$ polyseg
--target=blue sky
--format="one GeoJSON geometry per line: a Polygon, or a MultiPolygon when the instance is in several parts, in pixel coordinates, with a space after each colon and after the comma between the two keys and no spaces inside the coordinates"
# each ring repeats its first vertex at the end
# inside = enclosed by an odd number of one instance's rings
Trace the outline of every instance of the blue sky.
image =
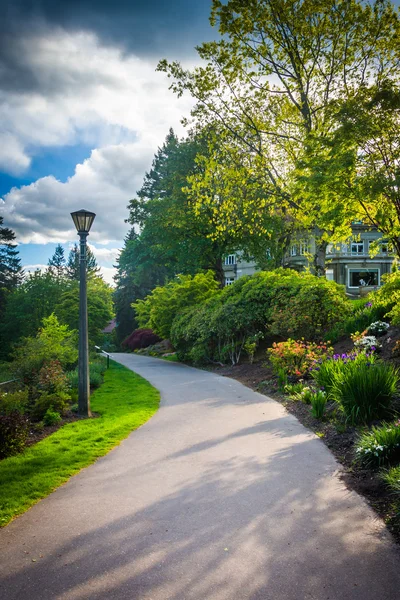
{"type": "Polygon", "coordinates": [[[165,57],[178,60],[190,66],[197,62],[194,46],[216,36],[208,23],[211,0],[180,0],[139,2],[134,0],[72,0],[56,3],[51,0],[6,0],[0,25],[0,213],[5,223],[16,232],[23,264],[28,268],[45,265],[59,242],[68,251],[76,236],[69,213],[83,207],[94,211],[97,215],[89,240],[106,279],[112,281],[113,265],[126,233],[127,204],[138,189],[157,149],[161,145],[171,126],[180,134],[185,134],[179,120],[190,112],[191,98],[178,99],[169,91],[166,75],[155,71],[158,60],[165,57]]]}

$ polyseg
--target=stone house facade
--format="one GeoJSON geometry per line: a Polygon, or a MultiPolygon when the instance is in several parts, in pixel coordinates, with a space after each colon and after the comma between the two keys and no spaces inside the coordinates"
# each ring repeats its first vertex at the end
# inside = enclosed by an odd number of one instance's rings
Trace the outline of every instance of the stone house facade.
{"type": "MultiPolygon", "coordinates": [[[[345,286],[347,294],[358,295],[361,288],[371,289],[381,285],[383,275],[390,272],[394,258],[388,245],[376,229],[367,227],[358,222],[352,225],[353,236],[347,242],[336,245],[330,244],[327,249],[326,262],[326,277],[340,284],[345,286]],[[370,249],[378,249],[371,258],[370,249]]],[[[308,257],[313,255],[315,248],[315,241],[312,237],[306,238],[293,239],[284,260],[284,266],[301,271],[308,265],[308,257]]],[[[229,285],[243,275],[251,275],[257,271],[257,264],[253,261],[245,261],[239,253],[227,255],[224,260],[225,285],[229,285]]]]}

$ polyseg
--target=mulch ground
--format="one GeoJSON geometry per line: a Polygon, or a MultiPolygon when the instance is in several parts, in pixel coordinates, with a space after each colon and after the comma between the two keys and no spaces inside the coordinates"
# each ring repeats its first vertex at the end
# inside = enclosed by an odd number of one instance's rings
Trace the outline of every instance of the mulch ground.
{"type": "MultiPolygon", "coordinates": [[[[245,363],[234,366],[212,367],[212,371],[218,374],[235,379],[254,390],[269,396],[279,402],[305,426],[315,432],[331,451],[342,466],[341,478],[348,488],[354,490],[366,498],[369,504],[384,521],[398,543],[400,543],[400,519],[399,506],[396,506],[392,495],[380,478],[377,472],[360,468],[354,461],[355,457],[355,443],[359,430],[352,427],[343,428],[336,423],[329,420],[329,413],[334,407],[327,405],[327,412],[328,418],[323,421],[315,419],[311,413],[310,406],[300,401],[289,400],[279,393],[276,379],[269,364],[264,360],[256,360],[253,364],[245,363]]],[[[387,334],[380,339],[382,343],[381,357],[400,367],[400,356],[394,356],[392,352],[396,342],[400,340],[400,328],[391,327],[387,334]]],[[[334,345],[335,353],[350,352],[353,348],[353,343],[348,338],[334,345]]],[[[395,409],[400,415],[400,398],[395,409]]]]}

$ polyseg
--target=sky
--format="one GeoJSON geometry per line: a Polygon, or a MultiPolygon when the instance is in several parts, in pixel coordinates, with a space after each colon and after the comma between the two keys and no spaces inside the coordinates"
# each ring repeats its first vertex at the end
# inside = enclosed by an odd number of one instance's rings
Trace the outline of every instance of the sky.
{"type": "Polygon", "coordinates": [[[83,207],[97,214],[88,240],[107,282],[112,282],[115,261],[128,229],[124,220],[128,217],[127,204],[139,188],[155,154],[171,127],[180,135],[185,134],[180,119],[189,113],[192,103],[189,97],[179,99],[168,89],[169,83],[165,74],[156,72],[157,63],[162,58],[179,61],[190,67],[198,62],[195,46],[216,37],[208,21],[211,0],[40,0],[0,0],[1,17],[0,22],[0,212],[5,225],[15,230],[23,265],[28,271],[45,265],[59,242],[67,253],[78,238],[69,213],[83,207]]]}

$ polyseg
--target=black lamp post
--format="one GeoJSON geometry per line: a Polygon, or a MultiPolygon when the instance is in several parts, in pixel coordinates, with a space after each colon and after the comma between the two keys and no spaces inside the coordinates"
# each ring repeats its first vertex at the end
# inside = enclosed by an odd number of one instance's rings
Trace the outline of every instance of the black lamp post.
{"type": "Polygon", "coordinates": [[[71,214],[73,220],[80,238],[80,297],[79,320],[79,366],[78,364],[79,377],[78,406],[79,414],[86,416],[91,416],[90,407],[90,391],[88,349],[88,326],[87,303],[87,272],[86,265],[87,255],[86,240],[95,217],[95,213],[82,209],[71,214]]]}

